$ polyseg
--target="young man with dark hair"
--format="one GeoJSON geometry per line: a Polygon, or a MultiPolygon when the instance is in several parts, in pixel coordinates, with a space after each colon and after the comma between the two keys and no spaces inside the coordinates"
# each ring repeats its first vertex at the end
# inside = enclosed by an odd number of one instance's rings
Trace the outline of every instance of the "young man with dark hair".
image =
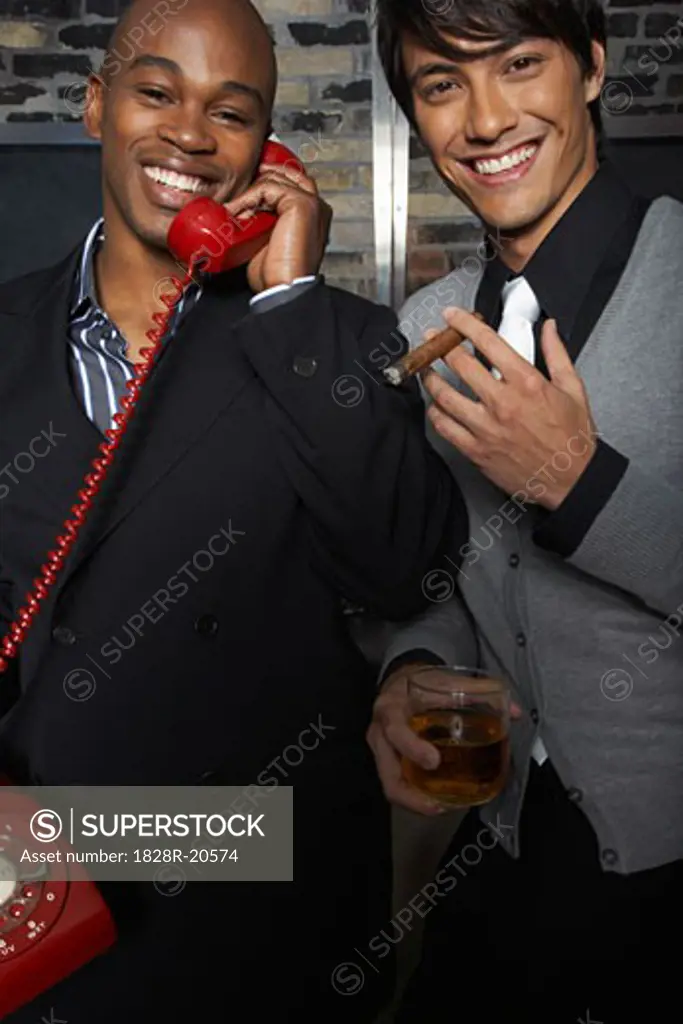
{"type": "Polygon", "coordinates": [[[430,433],[466,494],[471,530],[453,600],[438,604],[397,635],[385,657],[382,689],[369,735],[387,796],[414,811],[433,815],[439,808],[401,778],[400,755],[434,768],[439,754],[406,726],[406,681],[416,665],[466,665],[506,679],[523,714],[512,726],[512,771],[502,794],[486,806],[470,810],[445,855],[428,911],[424,955],[397,1017],[400,1024],[455,1018],[465,1021],[568,1024],[669,1019],[678,988],[667,925],[680,913],[683,873],[683,644],[683,506],[682,205],[667,196],[648,201],[634,194],[600,152],[600,100],[605,68],[605,22],[596,0],[458,0],[432,6],[424,0],[379,0],[379,42],[388,80],[446,183],[484,223],[500,250],[412,296],[401,314],[404,327],[417,320],[431,330],[451,324],[469,340],[424,375],[430,433]]]}
{"type": "MultiPolygon", "coordinates": [[[[391,966],[349,991],[344,964],[392,916],[389,814],[365,739],[375,693],[374,673],[351,641],[342,599],[393,618],[412,614],[423,604],[422,577],[444,546],[449,525],[459,517],[462,544],[467,537],[465,509],[449,471],[423,436],[424,406],[416,383],[394,390],[380,379],[352,409],[334,385],[389,337],[397,322],[391,311],[329,286],[319,273],[331,216],[310,176],[262,162],[276,89],[276,58],[267,28],[248,0],[189,0],[173,5],[135,0],[115,32],[104,68],[90,77],[85,127],[102,145],[103,218],[60,264],[0,287],[0,465],[7,469],[0,493],[0,634],[6,635],[112,425],[177,265],[166,244],[172,219],[198,194],[223,199],[235,214],[267,207],[277,215],[267,246],[244,267],[190,283],[86,527],[7,675],[0,676],[0,774],[27,785],[246,787],[233,805],[237,813],[262,812],[261,800],[280,785],[294,787],[293,882],[249,883],[176,878],[101,884],[118,929],[113,947],[8,1017],[7,1024],[60,1020],[75,1024],[206,1024],[237,1020],[371,1022],[393,987],[391,966]],[[31,473],[12,479],[13,463],[29,444],[38,457],[31,473]]],[[[0,894],[0,955],[9,951],[16,917],[33,911],[6,863],[0,894]]],[[[35,977],[46,963],[62,963],[62,937],[40,936],[29,965],[35,977]]]]}

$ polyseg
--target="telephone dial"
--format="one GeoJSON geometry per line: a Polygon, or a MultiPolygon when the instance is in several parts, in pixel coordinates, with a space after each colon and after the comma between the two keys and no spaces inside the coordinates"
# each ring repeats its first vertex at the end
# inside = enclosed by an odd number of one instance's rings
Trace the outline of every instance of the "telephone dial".
{"type": "MultiPolygon", "coordinates": [[[[47,863],[33,876],[20,861],[22,851],[36,847],[28,823],[38,808],[28,796],[12,791],[10,782],[0,777],[0,1020],[54,985],[109,948],[117,940],[114,921],[97,887],[75,863],[68,882],[53,880],[47,863]]],[[[187,270],[183,279],[172,278],[173,291],[162,298],[167,311],[153,315],[155,326],[146,333],[151,345],[143,350],[114,420],[115,427],[105,432],[105,441],[100,445],[64,526],[8,631],[0,643],[0,677],[9,668],[76,541],[122,441],[140,395],[151,373],[174,309],[196,271],[213,274],[231,270],[250,261],[266,245],[277,220],[272,212],[262,210],[244,221],[233,218],[223,206],[204,196],[187,203],[172,221],[168,236],[168,249],[187,270]]],[[[261,162],[282,165],[303,173],[304,167],[295,155],[282,144],[270,138],[262,151],[261,162]]]]}

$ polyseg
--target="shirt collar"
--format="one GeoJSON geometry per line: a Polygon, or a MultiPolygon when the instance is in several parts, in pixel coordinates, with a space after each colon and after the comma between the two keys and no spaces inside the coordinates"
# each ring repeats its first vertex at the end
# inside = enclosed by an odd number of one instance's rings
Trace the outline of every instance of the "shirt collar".
{"type": "MultiPolygon", "coordinates": [[[[579,310],[589,291],[593,280],[608,252],[615,235],[628,217],[636,198],[628,185],[610,162],[604,161],[588,184],[542,243],[522,272],[535,293],[544,314],[557,320],[561,335],[569,340],[579,310]]],[[[481,286],[481,302],[477,306],[490,322],[505,283],[517,275],[497,255],[487,266],[481,286]]]]}
{"type": "Polygon", "coordinates": [[[97,250],[104,239],[104,218],[100,218],[93,226],[89,232],[82,250],[77,270],[70,313],[72,317],[76,316],[86,303],[94,306],[98,305],[96,293],[94,270],[94,257],[97,250]]]}
{"type": "MultiPolygon", "coordinates": [[[[76,274],[70,312],[71,320],[79,314],[92,307],[100,309],[97,297],[94,267],[95,256],[105,237],[103,216],[91,228],[83,246],[76,274]]],[[[185,314],[201,296],[203,289],[202,284],[193,281],[186,290],[185,295],[179,304],[174,317],[179,322],[185,314]]]]}

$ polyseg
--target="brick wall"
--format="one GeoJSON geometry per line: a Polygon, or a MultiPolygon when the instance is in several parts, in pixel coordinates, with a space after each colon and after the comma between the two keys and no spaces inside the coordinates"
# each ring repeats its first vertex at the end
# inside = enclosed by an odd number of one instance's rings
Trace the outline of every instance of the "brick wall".
{"type": "MultiPolygon", "coordinates": [[[[371,51],[368,13],[371,0],[256,0],[276,42],[280,74],[275,123],[276,130],[303,157],[335,211],[331,242],[324,269],[331,281],[362,294],[374,295],[374,263],[372,205],[371,51]]],[[[97,67],[115,20],[128,0],[0,0],[0,122],[79,121],[79,86],[90,67],[97,67]]],[[[609,91],[605,92],[605,105],[619,117],[629,118],[635,129],[659,116],[683,113],[683,6],[680,1],[645,3],[641,0],[609,0],[610,33],[612,38],[609,91]]],[[[479,229],[466,210],[438,181],[417,141],[413,139],[410,178],[409,291],[460,264],[480,240],[479,229]]]]}
{"type": "MultiPolygon", "coordinates": [[[[609,27],[611,40],[609,69],[612,81],[617,83],[610,93],[608,81],[604,96],[606,109],[631,119],[638,119],[683,113],[683,2],[679,0],[661,0],[645,4],[640,0],[610,0],[609,27]],[[615,99],[621,93],[621,101],[615,99]]],[[[634,135],[639,130],[634,120],[634,135]]]]}

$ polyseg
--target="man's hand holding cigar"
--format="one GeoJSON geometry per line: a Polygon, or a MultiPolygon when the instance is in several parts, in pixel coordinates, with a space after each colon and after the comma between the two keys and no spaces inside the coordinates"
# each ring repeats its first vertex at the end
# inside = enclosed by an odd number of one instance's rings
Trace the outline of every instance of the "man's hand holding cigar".
{"type": "MultiPolygon", "coordinates": [[[[555,510],[568,495],[592,459],[596,448],[596,431],[583,381],[577,374],[553,320],[545,323],[542,338],[542,348],[550,376],[549,380],[476,316],[460,309],[452,308],[442,312],[446,323],[472,342],[473,346],[502,374],[500,381],[462,344],[443,357],[448,366],[469,386],[480,400],[474,401],[459,393],[434,370],[428,368],[423,374],[424,386],[433,399],[428,415],[436,431],[476,465],[489,480],[508,494],[529,490],[529,484],[538,479],[544,486],[537,502],[549,510],[555,510]]],[[[439,332],[431,331],[425,336],[428,341],[439,332]]]]}

